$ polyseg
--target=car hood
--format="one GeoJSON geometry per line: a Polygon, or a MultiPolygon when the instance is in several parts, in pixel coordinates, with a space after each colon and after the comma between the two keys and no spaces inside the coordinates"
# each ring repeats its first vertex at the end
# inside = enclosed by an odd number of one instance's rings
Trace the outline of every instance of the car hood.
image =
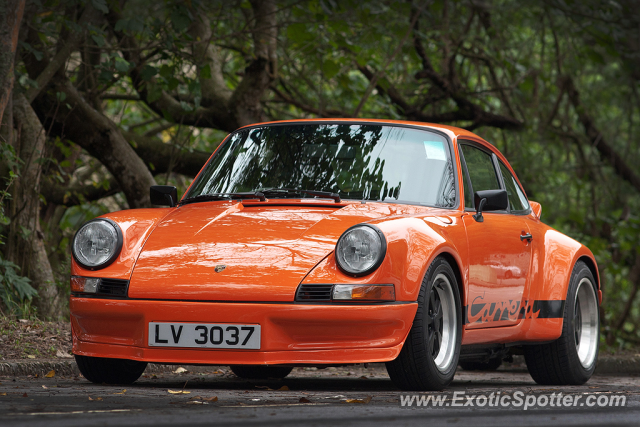
{"type": "Polygon", "coordinates": [[[350,226],[384,216],[408,215],[428,212],[429,208],[381,203],[330,204],[310,203],[243,203],[242,202],[205,202],[181,206],[162,220],[151,234],[144,246],[133,270],[129,287],[129,297],[134,298],[212,301],[293,301],[297,287],[311,269],[332,252],[339,237],[350,226]]]}

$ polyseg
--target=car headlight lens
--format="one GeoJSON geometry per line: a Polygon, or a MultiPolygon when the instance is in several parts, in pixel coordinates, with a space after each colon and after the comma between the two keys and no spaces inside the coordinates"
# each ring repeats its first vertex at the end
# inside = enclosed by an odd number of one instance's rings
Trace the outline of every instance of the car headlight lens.
{"type": "Polygon", "coordinates": [[[386,240],[383,233],[376,227],[368,224],[361,224],[350,228],[339,239],[336,246],[336,258],[338,267],[348,274],[358,276],[366,275],[374,270],[381,264],[386,252],[386,240]]]}
{"type": "Polygon", "coordinates": [[[119,253],[122,247],[122,234],[118,224],[108,219],[100,218],[88,222],[82,226],[75,236],[72,247],[72,252],[75,259],[82,267],[93,270],[106,267],[113,262],[119,253]]]}

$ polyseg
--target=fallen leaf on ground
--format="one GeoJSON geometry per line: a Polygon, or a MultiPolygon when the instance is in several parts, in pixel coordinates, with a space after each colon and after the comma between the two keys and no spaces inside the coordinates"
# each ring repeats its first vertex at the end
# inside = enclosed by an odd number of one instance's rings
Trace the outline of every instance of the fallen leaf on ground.
{"type": "Polygon", "coordinates": [[[24,397],[28,397],[28,395],[29,394],[25,393],[21,396],[24,397]]]}
{"type": "Polygon", "coordinates": [[[190,394],[190,391],[180,390],[176,391],[174,390],[170,390],[169,388],[168,393],[173,394],[190,394]]]}
{"type": "Polygon", "coordinates": [[[100,397],[92,398],[90,395],[88,399],[91,401],[101,401],[104,399],[100,397]]]}
{"type": "Polygon", "coordinates": [[[55,377],[55,370],[52,370],[48,372],[45,376],[47,378],[51,378],[55,377]]]}
{"type": "Polygon", "coordinates": [[[72,358],[73,356],[65,351],[57,350],[56,355],[56,357],[63,358],[72,358]]]}
{"type": "Polygon", "coordinates": [[[276,390],[279,391],[288,391],[290,390],[288,386],[284,385],[278,389],[276,390]]]}
{"type": "Polygon", "coordinates": [[[301,397],[299,401],[301,403],[311,403],[311,401],[305,397],[301,397]]]}
{"type": "Polygon", "coordinates": [[[216,370],[211,373],[215,374],[224,374],[224,372],[219,370],[216,370]]]}
{"type": "Polygon", "coordinates": [[[174,372],[173,370],[173,373],[180,374],[180,373],[184,373],[188,372],[188,370],[182,367],[178,367],[174,372]]]}
{"type": "Polygon", "coordinates": [[[201,405],[206,403],[201,401],[196,400],[194,401],[189,401],[185,403],[188,404],[197,404],[201,405]]]}
{"type": "Polygon", "coordinates": [[[267,386],[262,386],[256,385],[255,388],[262,389],[270,391],[275,390],[267,386]]]}
{"type": "Polygon", "coordinates": [[[0,392],[0,396],[5,396],[8,394],[6,392],[2,392],[1,394],[0,392]]]}
{"type": "Polygon", "coordinates": [[[367,404],[372,400],[372,396],[368,396],[364,399],[347,399],[344,401],[345,403],[354,404],[367,404]]]}
{"type": "Polygon", "coordinates": [[[34,359],[37,358],[33,355],[28,355],[26,356],[30,359],[34,359]]]}
{"type": "Polygon", "coordinates": [[[360,379],[368,379],[368,377],[366,376],[361,376],[360,379]]]}
{"type": "Polygon", "coordinates": [[[123,392],[116,393],[112,393],[116,395],[121,395],[125,394],[127,390],[125,389],[123,390],[121,391],[123,392]]]}
{"type": "Polygon", "coordinates": [[[48,389],[48,387],[44,385],[42,385],[43,390],[44,389],[48,389]]]}

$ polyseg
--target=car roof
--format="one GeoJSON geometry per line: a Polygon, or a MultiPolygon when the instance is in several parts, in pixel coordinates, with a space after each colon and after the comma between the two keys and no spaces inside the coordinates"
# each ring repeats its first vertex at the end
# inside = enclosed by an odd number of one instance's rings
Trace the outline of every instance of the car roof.
{"type": "Polygon", "coordinates": [[[452,126],[432,123],[412,121],[382,119],[362,118],[315,118],[311,119],[300,119],[277,121],[273,121],[253,124],[244,126],[238,129],[257,126],[275,124],[298,123],[304,122],[305,123],[314,122],[323,123],[349,122],[347,123],[368,123],[391,124],[396,124],[416,126],[435,129],[448,134],[451,138],[460,137],[471,137],[476,140],[479,139],[485,142],[486,141],[474,133],[464,129],[452,126]]]}

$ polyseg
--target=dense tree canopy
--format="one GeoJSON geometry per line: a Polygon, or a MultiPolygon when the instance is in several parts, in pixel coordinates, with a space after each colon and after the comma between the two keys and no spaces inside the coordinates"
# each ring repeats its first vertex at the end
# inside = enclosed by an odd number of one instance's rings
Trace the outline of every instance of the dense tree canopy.
{"type": "Polygon", "coordinates": [[[4,309],[28,316],[32,296],[41,316],[59,316],[68,290],[69,240],[81,222],[110,210],[150,206],[148,187],[155,183],[173,183],[183,191],[224,135],[240,126],[266,120],[313,117],[374,117],[446,123],[474,130],[498,147],[510,160],[531,199],[542,203],[544,221],[590,246],[599,261],[604,291],[604,331],[610,346],[640,342],[640,311],[634,303],[640,286],[640,149],[638,136],[640,129],[640,12],[632,1],[494,0],[426,1],[414,0],[192,1],[100,0],[7,0],[0,9],[3,24],[0,36],[0,128],[2,191],[0,288],[4,309]]]}

